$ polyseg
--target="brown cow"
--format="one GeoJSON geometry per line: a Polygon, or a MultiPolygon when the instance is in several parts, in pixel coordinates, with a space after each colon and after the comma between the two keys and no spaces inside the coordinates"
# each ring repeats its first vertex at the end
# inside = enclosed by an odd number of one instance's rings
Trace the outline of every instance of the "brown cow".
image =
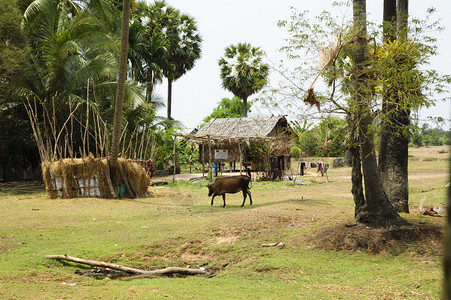
{"type": "Polygon", "coordinates": [[[213,201],[215,196],[222,195],[223,199],[223,207],[227,206],[226,205],[225,200],[225,193],[236,193],[242,190],[244,199],[241,206],[245,206],[244,205],[247,195],[249,195],[250,201],[250,205],[252,205],[252,201],[249,184],[251,180],[250,176],[243,175],[239,175],[241,176],[237,176],[223,177],[217,178],[213,184],[207,185],[209,192],[208,196],[212,195],[211,205],[213,205],[213,201]]]}

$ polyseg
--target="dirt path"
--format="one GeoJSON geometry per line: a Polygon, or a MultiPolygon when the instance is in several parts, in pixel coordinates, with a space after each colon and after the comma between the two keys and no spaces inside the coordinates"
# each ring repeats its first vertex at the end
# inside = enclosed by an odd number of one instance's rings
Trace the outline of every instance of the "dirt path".
{"type": "MultiPolygon", "coordinates": [[[[175,182],[186,181],[188,181],[195,178],[201,179],[202,177],[202,173],[193,173],[189,174],[176,174],[175,177],[175,182]]],[[[173,174],[168,176],[157,176],[152,178],[152,182],[156,183],[165,182],[172,182],[173,178],[173,174]]],[[[219,175],[222,176],[232,176],[241,175],[239,174],[241,173],[237,172],[228,173],[230,172],[225,172],[219,175]]],[[[205,172],[204,176],[205,178],[209,175],[205,172]]]]}

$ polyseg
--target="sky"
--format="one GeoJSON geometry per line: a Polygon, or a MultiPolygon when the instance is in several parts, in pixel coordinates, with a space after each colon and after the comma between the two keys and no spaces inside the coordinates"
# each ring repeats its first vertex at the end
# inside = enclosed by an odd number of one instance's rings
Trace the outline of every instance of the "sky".
{"type": "MultiPolygon", "coordinates": [[[[222,98],[232,98],[233,94],[221,87],[220,73],[218,61],[224,53],[225,48],[231,45],[246,42],[265,51],[267,58],[275,63],[285,57],[277,50],[286,44],[285,40],[288,36],[286,30],[277,26],[277,21],[288,19],[291,15],[290,7],[295,7],[299,11],[309,10],[312,16],[326,10],[332,11],[332,0],[224,0],[220,1],[204,0],[166,0],[168,4],[194,17],[197,22],[198,29],[203,39],[202,46],[202,56],[196,63],[194,68],[189,71],[182,77],[173,83],[172,98],[172,118],[181,121],[186,128],[194,128],[201,124],[203,118],[210,114],[222,98]]],[[[451,11],[451,0],[439,0],[419,1],[409,1],[409,15],[418,18],[424,17],[428,8],[432,7],[436,8],[435,17],[441,19],[441,25],[445,27],[444,31],[433,35],[439,39],[437,44],[439,55],[431,60],[432,67],[443,74],[451,74],[451,19],[449,15],[451,11]]],[[[451,119],[451,107],[449,102],[440,102],[435,107],[421,110],[419,116],[421,120],[426,120],[428,116],[451,119]]],[[[367,19],[381,23],[383,8],[383,0],[367,0],[367,19]]],[[[250,117],[258,115],[277,115],[286,112],[272,108],[253,107],[250,117]]],[[[156,92],[166,104],[167,94],[167,82],[157,86],[156,92]]],[[[272,80],[277,80],[271,74],[270,79],[272,87],[278,84],[272,80]]],[[[159,110],[159,115],[166,116],[166,108],[159,110]]],[[[442,126],[449,130],[450,122],[442,126]]],[[[293,115],[288,115],[289,119],[295,119],[293,115]]],[[[248,100],[252,100],[255,96],[250,96],[248,100]]],[[[154,2],[147,0],[148,4],[154,2]]]]}

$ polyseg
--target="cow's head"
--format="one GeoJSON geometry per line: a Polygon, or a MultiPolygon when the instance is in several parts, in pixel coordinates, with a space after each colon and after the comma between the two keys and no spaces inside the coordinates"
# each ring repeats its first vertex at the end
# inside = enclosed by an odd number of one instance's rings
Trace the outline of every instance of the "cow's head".
{"type": "Polygon", "coordinates": [[[209,192],[208,196],[211,196],[212,195],[214,191],[213,190],[212,184],[211,184],[207,185],[207,186],[209,190],[209,192]]]}

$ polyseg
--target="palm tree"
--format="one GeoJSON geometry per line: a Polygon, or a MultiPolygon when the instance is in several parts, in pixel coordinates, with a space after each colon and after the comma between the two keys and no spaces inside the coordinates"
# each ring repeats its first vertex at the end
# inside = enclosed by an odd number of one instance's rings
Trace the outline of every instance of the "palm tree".
{"type": "Polygon", "coordinates": [[[202,40],[198,31],[195,19],[186,14],[182,14],[180,11],[169,5],[164,1],[157,1],[149,7],[148,17],[150,19],[147,25],[147,32],[153,33],[158,30],[164,33],[164,37],[168,43],[167,47],[168,53],[164,59],[166,63],[161,65],[164,77],[166,77],[168,81],[167,118],[172,119],[171,115],[172,109],[172,83],[194,67],[196,60],[200,58],[201,54],[201,44],[202,40]]]}
{"type": "Polygon", "coordinates": [[[267,79],[269,72],[269,65],[262,63],[262,59],[264,52],[258,47],[253,47],[247,43],[240,43],[236,46],[232,45],[225,49],[224,57],[220,58],[219,63],[221,71],[220,77],[222,80],[222,87],[230,91],[236,96],[243,100],[244,109],[243,112],[243,116],[247,118],[247,98],[251,95],[261,90],[267,83],[267,79]]]}
{"type": "Polygon", "coordinates": [[[195,61],[201,57],[201,44],[202,40],[198,32],[196,22],[192,17],[186,14],[182,14],[179,18],[175,18],[173,23],[168,29],[167,33],[169,40],[169,55],[168,59],[169,63],[169,68],[164,69],[164,74],[168,81],[167,119],[172,119],[171,115],[172,107],[172,83],[194,67],[195,61]]]}
{"type": "Polygon", "coordinates": [[[130,26],[129,45],[129,58],[131,65],[131,76],[135,81],[144,85],[146,89],[146,102],[151,102],[153,89],[156,84],[162,81],[163,75],[163,69],[168,68],[169,63],[167,59],[169,54],[168,49],[169,43],[160,27],[153,26],[152,22],[146,20],[152,20],[152,15],[149,6],[142,1],[133,16],[133,20],[130,26]]]}

